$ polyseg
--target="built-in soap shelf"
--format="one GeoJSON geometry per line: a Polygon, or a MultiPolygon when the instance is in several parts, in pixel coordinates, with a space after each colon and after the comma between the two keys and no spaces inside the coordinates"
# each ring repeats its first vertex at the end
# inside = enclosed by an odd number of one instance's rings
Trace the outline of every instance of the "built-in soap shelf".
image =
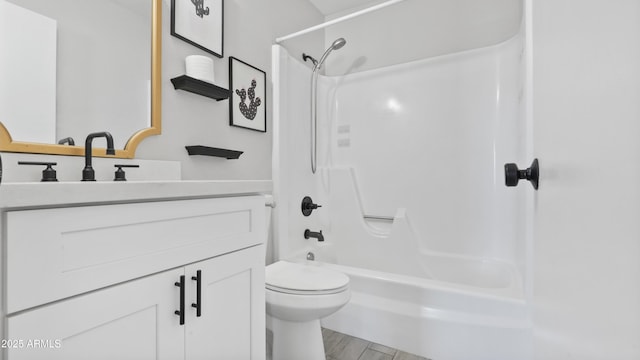
{"type": "Polygon", "coordinates": [[[243,152],[244,151],[240,151],[218,148],[199,145],[192,145],[190,146],[185,146],[186,150],[187,150],[189,155],[200,155],[209,156],[220,157],[228,159],[238,159],[243,152]]]}
{"type": "Polygon", "coordinates": [[[207,82],[184,75],[170,79],[176,90],[183,90],[214,99],[218,101],[224,100],[229,98],[230,94],[229,90],[207,82]]]}

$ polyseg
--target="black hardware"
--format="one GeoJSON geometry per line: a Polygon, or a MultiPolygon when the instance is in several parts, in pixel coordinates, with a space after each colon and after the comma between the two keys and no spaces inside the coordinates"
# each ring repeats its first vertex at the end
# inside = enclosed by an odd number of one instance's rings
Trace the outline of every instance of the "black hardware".
{"type": "Polygon", "coordinates": [[[192,145],[190,146],[185,146],[186,149],[189,155],[204,155],[209,156],[220,157],[228,159],[238,159],[243,152],[244,151],[240,151],[218,148],[200,145],[192,145]]]}
{"type": "Polygon", "coordinates": [[[0,157],[0,184],[2,180],[2,164],[1,155],[0,157]]]}
{"type": "Polygon", "coordinates": [[[39,162],[23,161],[19,161],[18,164],[21,165],[34,165],[47,166],[42,172],[42,177],[41,182],[57,182],[56,171],[51,167],[58,164],[55,162],[39,162]]]}
{"type": "Polygon", "coordinates": [[[196,303],[192,303],[191,306],[195,308],[196,308],[196,316],[199,317],[201,316],[201,284],[202,280],[201,275],[201,270],[197,270],[196,275],[191,277],[192,280],[196,281],[196,303]]]}
{"type": "Polygon", "coordinates": [[[306,54],[307,53],[303,53],[302,56],[302,57],[305,62],[309,60],[315,65],[313,66],[317,66],[318,62],[316,59],[311,56],[306,54]]]}
{"type": "Polygon", "coordinates": [[[537,190],[539,185],[539,164],[538,159],[534,159],[530,167],[524,170],[519,170],[516,164],[512,163],[508,163],[504,165],[505,169],[505,182],[506,186],[511,187],[516,186],[520,179],[525,179],[531,182],[533,188],[537,190]]]}
{"type": "Polygon", "coordinates": [[[180,325],[184,325],[185,321],[185,276],[181,274],[179,282],[175,282],[175,286],[179,287],[180,289],[180,310],[177,310],[173,313],[180,317],[180,325]]]}
{"type": "Polygon", "coordinates": [[[95,172],[92,166],[92,139],[99,137],[105,137],[107,141],[107,145],[106,152],[107,155],[115,155],[115,151],[114,146],[113,139],[112,135],[108,132],[98,132],[96,133],[92,133],[87,136],[85,143],[85,167],[82,173],[82,181],[95,181],[95,172]]]}
{"type": "Polygon", "coordinates": [[[75,144],[75,142],[73,138],[72,137],[69,137],[61,139],[58,142],[58,144],[62,145],[67,144],[70,146],[74,146],[75,144]]]}
{"type": "Polygon", "coordinates": [[[126,171],[122,170],[123,167],[128,168],[138,168],[141,166],[137,165],[136,165],[114,164],[116,165],[113,165],[118,168],[115,172],[115,176],[114,181],[126,181],[125,172],[126,171]]]}
{"type": "Polygon", "coordinates": [[[302,212],[304,216],[308,216],[311,215],[312,211],[322,206],[321,205],[315,204],[314,204],[312,199],[308,196],[305,196],[302,201],[301,208],[302,212]]]}
{"type": "Polygon", "coordinates": [[[321,242],[324,241],[324,237],[321,230],[318,232],[313,232],[308,229],[306,229],[304,233],[304,237],[305,239],[309,239],[311,237],[315,238],[319,241],[321,242]]]}

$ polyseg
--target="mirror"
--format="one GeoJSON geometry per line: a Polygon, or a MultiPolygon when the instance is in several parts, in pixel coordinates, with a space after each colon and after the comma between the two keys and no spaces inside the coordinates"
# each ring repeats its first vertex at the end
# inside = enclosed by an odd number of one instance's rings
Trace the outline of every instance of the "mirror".
{"type": "MultiPolygon", "coordinates": [[[[4,79],[0,87],[0,151],[83,156],[86,136],[91,132],[108,131],[114,136],[117,158],[133,158],[137,147],[144,138],[161,133],[161,0],[0,0],[0,78],[4,79]],[[73,138],[75,145],[61,145],[57,142],[68,137],[73,138]]],[[[93,146],[94,156],[106,156],[99,142],[93,146]]]]}

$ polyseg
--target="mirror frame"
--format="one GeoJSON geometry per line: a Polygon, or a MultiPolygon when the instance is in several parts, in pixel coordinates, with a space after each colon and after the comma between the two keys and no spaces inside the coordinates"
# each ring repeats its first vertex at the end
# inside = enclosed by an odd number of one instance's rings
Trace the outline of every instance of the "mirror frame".
{"type": "MultiPolygon", "coordinates": [[[[116,155],[106,155],[104,148],[92,148],[93,156],[102,157],[129,158],[134,158],[136,149],[142,140],[149,136],[161,134],[161,53],[162,31],[162,0],[151,0],[152,4],[151,58],[151,126],[141,130],[132,135],[127,142],[124,149],[116,149],[116,155]]],[[[36,143],[13,141],[9,132],[0,120],[0,151],[26,153],[81,156],[85,156],[85,148],[83,143],[82,146],[73,146],[53,144],[36,143]]]]}

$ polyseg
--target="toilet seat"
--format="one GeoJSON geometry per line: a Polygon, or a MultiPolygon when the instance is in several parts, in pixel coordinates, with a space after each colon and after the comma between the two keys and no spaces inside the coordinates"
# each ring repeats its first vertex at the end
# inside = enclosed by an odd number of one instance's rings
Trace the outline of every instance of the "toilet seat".
{"type": "Polygon", "coordinates": [[[300,295],[322,295],[339,293],[348,289],[349,279],[345,274],[326,268],[283,261],[279,261],[267,267],[265,277],[266,289],[282,293],[300,295]]]}
{"type": "Polygon", "coordinates": [[[336,289],[324,290],[298,290],[296,289],[282,288],[268,284],[264,287],[268,290],[274,291],[287,294],[298,295],[328,295],[332,294],[339,293],[348,289],[348,285],[336,289]]]}

